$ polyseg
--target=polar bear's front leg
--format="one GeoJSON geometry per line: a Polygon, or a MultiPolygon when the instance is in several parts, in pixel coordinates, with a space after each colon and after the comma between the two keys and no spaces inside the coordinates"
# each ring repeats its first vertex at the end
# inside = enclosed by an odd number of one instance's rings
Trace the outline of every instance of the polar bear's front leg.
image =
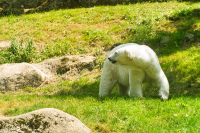
{"type": "Polygon", "coordinates": [[[102,73],[100,82],[99,91],[99,96],[102,97],[110,95],[110,93],[117,83],[118,77],[117,79],[116,72],[112,70],[108,67],[104,67],[102,73]]]}
{"type": "Polygon", "coordinates": [[[143,97],[142,88],[142,84],[145,78],[145,72],[142,70],[138,69],[134,70],[136,69],[132,70],[130,70],[129,75],[130,91],[130,96],[133,97],[143,97]]]}

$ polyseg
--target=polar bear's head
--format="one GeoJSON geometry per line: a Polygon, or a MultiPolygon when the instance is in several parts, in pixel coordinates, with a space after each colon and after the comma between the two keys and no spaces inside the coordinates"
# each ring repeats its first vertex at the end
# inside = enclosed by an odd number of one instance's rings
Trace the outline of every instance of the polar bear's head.
{"type": "Polygon", "coordinates": [[[130,54],[128,50],[124,48],[119,48],[121,49],[118,49],[112,52],[111,53],[108,57],[108,60],[112,63],[116,65],[129,65],[130,61],[130,54]]]}

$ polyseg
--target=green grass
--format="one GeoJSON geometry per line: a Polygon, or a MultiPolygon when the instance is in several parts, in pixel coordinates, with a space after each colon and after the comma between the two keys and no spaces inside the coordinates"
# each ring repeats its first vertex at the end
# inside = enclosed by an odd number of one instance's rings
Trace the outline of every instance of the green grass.
{"type": "Polygon", "coordinates": [[[139,99],[126,97],[118,97],[117,86],[109,97],[99,100],[98,93],[101,71],[101,69],[98,69],[75,80],[69,81],[63,81],[38,88],[28,87],[22,90],[13,92],[0,92],[0,113],[9,116],[13,116],[29,112],[37,109],[50,107],[59,109],[75,116],[95,132],[149,132],[153,133],[158,132],[200,132],[200,102],[200,27],[199,2],[162,2],[160,3],[146,3],[125,5],[107,6],[101,6],[90,8],[86,8],[62,10],[18,16],[9,16],[0,18],[0,40],[9,40],[16,37],[15,47],[0,51],[0,63],[19,62],[24,61],[27,56],[29,62],[39,62],[45,59],[66,54],[81,54],[90,53],[98,58],[97,63],[97,68],[101,68],[105,57],[102,52],[109,49],[116,43],[136,42],[141,44],[144,43],[152,48],[157,54],[164,72],[168,78],[170,85],[170,97],[168,101],[161,101],[158,96],[158,89],[149,82],[144,84],[144,98],[139,99]],[[20,40],[24,39],[26,44],[35,44],[30,48],[21,46],[20,40]],[[160,44],[163,36],[170,38],[165,44],[160,44]],[[192,40],[187,37],[187,34],[193,34],[192,40]],[[16,55],[9,59],[7,55],[16,55]],[[31,51],[34,56],[30,56],[31,51]],[[19,61],[17,59],[24,59],[19,61]]]}
{"type": "Polygon", "coordinates": [[[17,63],[26,62],[30,62],[37,58],[36,52],[36,48],[34,46],[33,42],[30,40],[28,40],[27,44],[24,44],[24,42],[22,39],[19,44],[14,38],[11,43],[11,46],[7,49],[9,50],[3,51],[0,52],[2,56],[0,56],[0,64],[7,63],[17,63]]]}
{"type": "Polygon", "coordinates": [[[172,93],[170,95],[171,98],[167,101],[162,101],[158,98],[153,97],[158,94],[145,94],[145,98],[140,99],[136,99],[127,97],[118,97],[116,89],[112,94],[112,96],[104,99],[98,99],[98,92],[99,76],[94,76],[98,78],[91,80],[87,78],[83,78],[79,80],[74,82],[64,81],[59,83],[55,85],[51,85],[48,87],[37,89],[26,90],[23,92],[18,92],[18,94],[13,95],[12,93],[5,95],[1,95],[0,105],[4,110],[4,115],[17,115],[34,110],[42,108],[56,108],[64,111],[75,116],[92,129],[93,131],[98,132],[102,131],[103,132],[196,132],[200,131],[199,125],[200,111],[199,113],[200,105],[199,101],[200,99],[198,96],[194,96],[181,94],[177,95],[172,93]]]}
{"type": "Polygon", "coordinates": [[[56,56],[61,56],[67,54],[76,54],[93,53],[94,49],[107,49],[116,43],[134,42],[141,43],[145,40],[148,40],[148,45],[154,45],[158,46],[160,40],[162,36],[170,36],[171,41],[165,44],[170,46],[177,45],[182,45],[186,39],[181,36],[189,32],[193,33],[198,40],[200,34],[194,31],[199,29],[199,11],[194,12],[194,9],[198,9],[198,2],[193,3],[175,2],[164,2],[162,3],[149,3],[124,5],[110,6],[102,6],[90,8],[86,8],[62,10],[18,16],[9,16],[0,18],[0,40],[11,40],[12,38],[16,38],[16,40],[26,40],[31,38],[40,56],[34,60],[39,61],[56,56]]]}

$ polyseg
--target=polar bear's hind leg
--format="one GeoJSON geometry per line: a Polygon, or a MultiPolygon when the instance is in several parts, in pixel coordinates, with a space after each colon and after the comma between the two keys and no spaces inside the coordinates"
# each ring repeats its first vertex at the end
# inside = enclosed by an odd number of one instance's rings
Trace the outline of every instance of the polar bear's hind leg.
{"type": "Polygon", "coordinates": [[[160,96],[162,100],[167,100],[169,95],[169,84],[168,80],[163,71],[161,71],[160,78],[159,76],[156,82],[157,87],[160,88],[159,92],[159,96],[160,96]]]}

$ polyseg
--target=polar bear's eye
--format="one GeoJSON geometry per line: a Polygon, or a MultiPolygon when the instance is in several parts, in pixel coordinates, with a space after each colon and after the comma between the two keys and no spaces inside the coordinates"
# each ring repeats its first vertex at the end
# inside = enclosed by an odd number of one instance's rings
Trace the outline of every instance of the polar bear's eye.
{"type": "Polygon", "coordinates": [[[115,52],[115,55],[117,55],[117,52],[115,52]]]}

